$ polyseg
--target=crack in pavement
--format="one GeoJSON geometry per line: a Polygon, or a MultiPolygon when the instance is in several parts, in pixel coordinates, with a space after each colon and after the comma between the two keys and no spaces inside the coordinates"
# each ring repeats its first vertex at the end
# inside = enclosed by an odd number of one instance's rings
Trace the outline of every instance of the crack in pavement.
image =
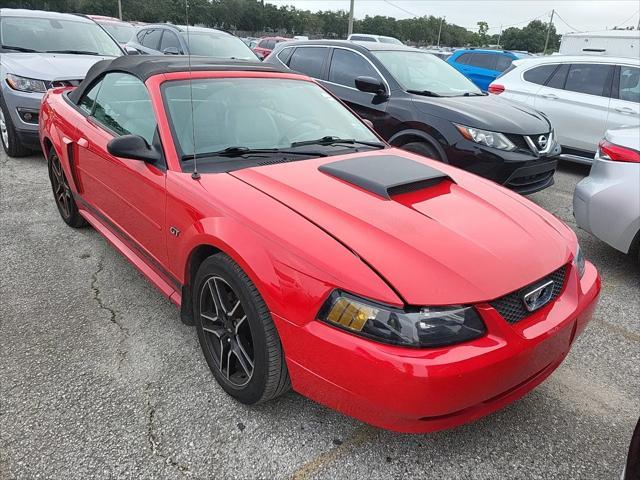
{"type": "Polygon", "coordinates": [[[307,480],[320,471],[328,465],[334,462],[346,453],[351,448],[360,446],[375,436],[378,430],[374,427],[367,425],[362,425],[354,430],[341,444],[315,457],[297,469],[291,476],[291,480],[307,480]]]}
{"type": "Polygon", "coordinates": [[[93,292],[93,297],[96,302],[101,309],[109,313],[110,319],[111,322],[118,326],[121,331],[128,335],[128,331],[118,320],[116,312],[111,308],[106,305],[103,301],[101,297],[101,292],[97,285],[98,279],[98,275],[102,272],[104,267],[103,262],[103,257],[99,257],[97,269],[92,275],[91,288],[93,292]]]}
{"type": "Polygon", "coordinates": [[[182,474],[189,477],[191,474],[189,467],[178,462],[170,456],[163,455],[160,449],[160,440],[156,432],[155,421],[156,410],[155,405],[152,405],[150,391],[151,385],[149,382],[145,387],[146,401],[146,405],[148,413],[147,424],[147,439],[153,455],[161,459],[165,465],[176,468],[182,474]]]}

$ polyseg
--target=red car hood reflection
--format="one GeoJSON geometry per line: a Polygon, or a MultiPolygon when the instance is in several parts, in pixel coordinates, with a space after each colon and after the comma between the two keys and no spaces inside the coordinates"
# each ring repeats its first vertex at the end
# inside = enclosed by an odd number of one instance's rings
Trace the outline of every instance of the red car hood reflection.
{"type": "Polygon", "coordinates": [[[394,288],[409,305],[438,305],[481,302],[494,299],[539,279],[568,262],[570,256],[569,243],[560,223],[553,225],[538,208],[513,198],[499,187],[455,168],[398,150],[378,151],[250,168],[232,172],[233,176],[251,185],[295,211],[317,225],[353,251],[394,288]],[[434,186],[386,199],[319,171],[319,165],[359,155],[391,154],[426,163],[446,173],[453,181],[446,180],[434,186]]]}

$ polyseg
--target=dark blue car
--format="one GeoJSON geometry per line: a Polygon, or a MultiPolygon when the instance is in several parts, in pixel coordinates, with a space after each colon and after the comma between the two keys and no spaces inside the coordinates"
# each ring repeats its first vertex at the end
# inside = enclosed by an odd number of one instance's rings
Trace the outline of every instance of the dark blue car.
{"type": "Polygon", "coordinates": [[[510,66],[513,60],[530,56],[528,53],[497,50],[465,49],[455,51],[446,61],[463,74],[485,92],[488,88],[489,84],[510,66]]]}

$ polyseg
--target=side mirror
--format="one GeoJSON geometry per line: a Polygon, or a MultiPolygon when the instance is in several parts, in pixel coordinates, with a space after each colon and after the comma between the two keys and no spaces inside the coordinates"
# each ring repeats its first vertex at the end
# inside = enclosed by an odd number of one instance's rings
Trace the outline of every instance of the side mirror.
{"type": "Polygon", "coordinates": [[[137,49],[129,45],[124,45],[123,48],[125,52],[126,55],[139,55],[140,53],[137,49]]]}
{"type": "Polygon", "coordinates": [[[168,47],[161,51],[165,55],[180,55],[180,51],[175,47],[168,47]]]}
{"type": "Polygon", "coordinates": [[[382,95],[386,95],[386,90],[384,84],[381,80],[372,77],[364,76],[360,76],[355,79],[355,84],[357,89],[364,92],[371,93],[382,96],[382,95]]]}
{"type": "Polygon", "coordinates": [[[161,160],[161,153],[153,147],[149,145],[145,139],[138,135],[125,135],[114,138],[108,142],[107,147],[108,152],[112,155],[118,157],[143,161],[147,163],[153,164],[161,160]]]}

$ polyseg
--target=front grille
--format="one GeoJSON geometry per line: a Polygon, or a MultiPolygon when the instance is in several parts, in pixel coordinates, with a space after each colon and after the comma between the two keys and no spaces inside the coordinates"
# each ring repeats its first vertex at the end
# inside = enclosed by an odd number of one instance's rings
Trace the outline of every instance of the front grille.
{"type": "Polygon", "coordinates": [[[527,310],[522,299],[523,295],[535,285],[551,280],[554,282],[553,291],[551,298],[547,304],[552,303],[559,295],[564,285],[566,276],[567,266],[565,265],[540,280],[518,290],[488,303],[510,324],[514,324],[524,319],[533,313],[527,310]]]}
{"type": "Polygon", "coordinates": [[[539,151],[543,151],[549,146],[550,142],[553,142],[553,132],[549,132],[544,134],[526,135],[506,134],[507,138],[516,146],[518,151],[525,151],[528,153],[533,153],[537,154],[539,151]],[[545,137],[547,141],[543,147],[539,142],[541,135],[545,137]],[[532,142],[534,146],[538,151],[533,150],[527,141],[527,139],[532,142]]]}

